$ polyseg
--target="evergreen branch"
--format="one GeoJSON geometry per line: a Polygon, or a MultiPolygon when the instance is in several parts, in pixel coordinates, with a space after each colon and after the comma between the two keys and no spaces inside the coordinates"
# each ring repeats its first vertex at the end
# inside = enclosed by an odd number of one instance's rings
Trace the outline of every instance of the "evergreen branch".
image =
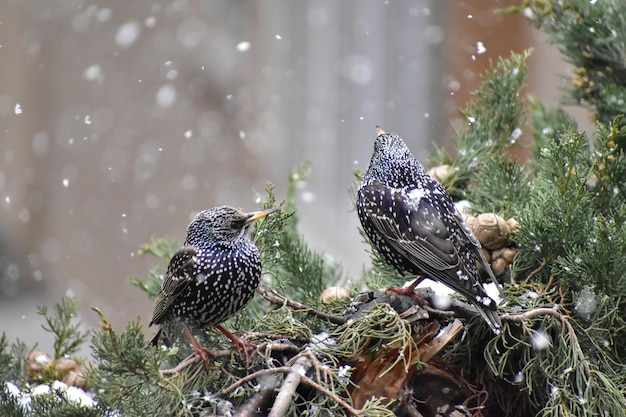
{"type": "Polygon", "coordinates": [[[146,369],[139,369],[134,362],[128,360],[126,354],[120,350],[118,339],[108,319],[99,308],[92,306],[91,309],[97,313],[102,321],[102,325],[101,326],[108,336],[110,345],[114,355],[126,369],[130,370],[134,374],[143,378],[148,378],[148,373],[146,369]]]}
{"type": "Polygon", "coordinates": [[[565,327],[576,352],[585,372],[586,377],[591,379],[591,371],[589,363],[581,347],[575,331],[568,319],[568,316],[562,314],[558,311],[559,305],[555,305],[551,307],[536,308],[520,314],[503,316],[501,320],[506,321],[522,323],[542,315],[548,315],[557,318],[565,327]]]}
{"type": "MultiPolygon", "coordinates": [[[[296,185],[300,182],[305,181],[309,174],[310,163],[306,163],[290,172],[287,199],[280,203],[281,211],[265,219],[259,227],[251,231],[250,235],[259,248],[264,269],[266,273],[266,280],[275,279],[276,285],[291,297],[297,298],[305,302],[313,303],[330,282],[335,282],[339,280],[341,272],[337,265],[327,260],[322,253],[312,250],[297,231],[297,218],[295,214],[295,199],[296,185]]],[[[273,184],[269,183],[266,186],[266,198],[262,204],[262,208],[273,207],[276,200],[273,184]]]]}
{"type": "Polygon", "coordinates": [[[81,344],[85,341],[89,334],[87,331],[83,332],[80,331],[81,322],[72,323],[77,314],[77,303],[74,298],[64,297],[59,303],[55,303],[54,310],[54,314],[49,314],[46,306],[42,306],[38,307],[38,314],[45,318],[47,325],[41,325],[45,331],[53,333],[55,336],[54,346],[55,354],[55,360],[68,356],[76,352],[81,344]]]}
{"type": "Polygon", "coordinates": [[[456,135],[457,155],[452,174],[447,177],[444,186],[455,198],[465,198],[465,189],[488,158],[496,154],[500,154],[510,147],[515,144],[522,132],[520,128],[524,112],[520,92],[525,84],[526,76],[526,70],[525,63],[532,52],[526,51],[522,54],[512,53],[509,59],[501,59],[482,75],[482,83],[480,88],[473,93],[475,97],[460,113],[465,117],[467,124],[456,135]]]}
{"type": "Polygon", "coordinates": [[[289,299],[276,293],[276,292],[266,285],[261,285],[256,291],[265,299],[271,303],[280,306],[286,306],[301,311],[305,312],[324,319],[334,324],[342,325],[346,322],[346,318],[328,313],[322,311],[298,302],[289,299]]]}
{"type": "Polygon", "coordinates": [[[626,53],[626,46],[624,42],[626,35],[626,4],[620,0],[606,0],[598,4],[585,0],[572,0],[565,2],[558,0],[526,0],[523,6],[510,10],[521,12],[533,23],[548,35],[551,42],[557,45],[562,54],[575,68],[570,87],[571,95],[577,104],[586,104],[592,106],[598,120],[608,122],[617,114],[626,113],[626,66],[623,58],[626,53]]]}

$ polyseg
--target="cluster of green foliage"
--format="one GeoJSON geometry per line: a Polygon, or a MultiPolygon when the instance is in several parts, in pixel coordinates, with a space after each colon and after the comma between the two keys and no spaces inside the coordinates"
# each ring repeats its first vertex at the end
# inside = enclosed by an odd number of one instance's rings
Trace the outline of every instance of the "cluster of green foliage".
{"type": "Polygon", "coordinates": [[[533,24],[547,34],[552,42],[556,44],[563,55],[575,68],[570,91],[574,104],[586,105],[592,110],[598,121],[607,124],[618,114],[626,114],[626,92],[624,88],[626,81],[626,63],[623,59],[626,53],[626,4],[620,0],[591,1],[587,0],[526,0],[522,6],[512,8],[508,11],[523,12],[533,24]]]}
{"type": "MultiPolygon", "coordinates": [[[[622,50],[626,47],[623,24],[626,8],[624,2],[554,1],[531,1],[521,8],[538,26],[546,31],[576,68],[577,74],[571,88],[572,95],[591,108],[597,120],[593,136],[577,130],[575,122],[561,109],[547,109],[535,99],[529,98],[527,106],[531,121],[526,126],[520,104],[524,55],[502,61],[489,72],[474,101],[461,113],[468,118],[468,125],[457,134],[457,160],[439,155],[435,162],[452,164],[454,169],[448,185],[457,195],[469,199],[475,212],[493,212],[518,220],[519,230],[513,240],[518,251],[512,271],[514,286],[506,287],[506,326],[503,334],[490,340],[484,352],[490,371],[487,375],[481,367],[483,358],[476,358],[475,373],[493,389],[490,395],[508,415],[562,416],[567,415],[626,415],[625,384],[626,344],[626,225],[626,159],[624,152],[626,130],[623,119],[626,82],[622,50]],[[506,137],[517,129],[530,131],[532,141],[526,145],[530,160],[521,162],[512,157],[506,137]],[[545,338],[549,347],[540,348],[533,342],[545,338]],[[585,73],[589,77],[581,87],[578,75],[585,73]],[[467,155],[482,155],[469,163],[467,155]],[[521,81],[513,90],[511,80],[521,81]],[[507,380],[510,385],[495,382],[507,380]]],[[[483,334],[470,330],[469,338],[448,351],[449,358],[465,366],[469,354],[483,343],[483,334]]]]}
{"type": "MultiPolygon", "coordinates": [[[[35,350],[37,346],[29,347],[21,341],[10,342],[4,333],[0,339],[0,415],[10,417],[28,417],[32,416],[51,417],[61,416],[72,417],[94,417],[103,415],[98,408],[84,405],[68,399],[67,395],[61,390],[51,389],[47,392],[43,392],[33,395],[35,385],[28,381],[34,377],[25,374],[27,356],[29,352],[35,350]],[[9,388],[9,384],[21,392],[18,396],[9,388]]],[[[54,356],[55,360],[75,354],[90,334],[83,330],[79,322],[75,319],[78,305],[75,299],[65,298],[55,305],[53,311],[49,312],[46,307],[40,307],[38,312],[47,322],[42,328],[54,335],[54,356]]],[[[54,372],[44,372],[38,382],[43,383],[53,383],[56,377],[54,372]]]]}

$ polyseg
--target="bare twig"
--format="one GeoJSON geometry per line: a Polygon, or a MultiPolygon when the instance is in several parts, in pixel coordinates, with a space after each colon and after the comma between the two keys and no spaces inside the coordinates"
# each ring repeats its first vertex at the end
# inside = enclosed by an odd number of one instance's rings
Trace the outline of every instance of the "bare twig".
{"type": "Polygon", "coordinates": [[[232,384],[221,391],[219,395],[227,395],[234,391],[238,387],[245,383],[255,379],[261,376],[269,374],[284,373],[288,373],[292,371],[292,367],[275,367],[277,368],[262,369],[246,376],[236,381],[232,384]]]}
{"type": "Polygon", "coordinates": [[[305,353],[300,355],[291,367],[274,368],[275,371],[283,372],[286,368],[289,372],[282,385],[270,412],[269,417],[281,417],[286,414],[292,402],[293,396],[299,384],[303,384],[312,388],[327,396],[343,407],[352,415],[358,416],[362,413],[353,407],[345,400],[327,388],[313,380],[305,375],[308,369],[315,366],[319,376],[319,370],[314,363],[318,359],[305,353]]]}
{"type": "Polygon", "coordinates": [[[536,268],[536,269],[529,273],[529,275],[524,279],[523,284],[528,284],[532,278],[542,271],[548,263],[547,259],[544,259],[540,266],[536,268]]]}
{"type": "Polygon", "coordinates": [[[269,414],[269,417],[281,417],[286,414],[291,404],[294,395],[297,388],[308,369],[312,366],[312,363],[307,356],[302,356],[290,367],[290,371],[282,384],[280,390],[269,414]]]}
{"type": "Polygon", "coordinates": [[[446,318],[451,318],[455,317],[455,312],[453,311],[442,310],[434,308],[428,305],[425,305],[421,307],[428,312],[430,314],[432,314],[439,317],[446,318]]]}
{"type": "Polygon", "coordinates": [[[190,355],[181,362],[174,368],[161,370],[159,372],[161,377],[165,377],[166,375],[170,375],[177,376],[180,372],[193,363],[199,362],[195,353],[190,355]]]}
{"type": "Polygon", "coordinates": [[[269,367],[273,366],[272,353],[277,352],[284,352],[292,354],[297,354],[301,352],[304,348],[288,343],[270,343],[258,346],[256,351],[252,354],[259,356],[262,360],[266,362],[269,367]]]}
{"type": "Polygon", "coordinates": [[[253,417],[258,415],[260,409],[265,408],[274,392],[274,388],[268,388],[264,389],[250,397],[247,402],[239,407],[236,411],[233,417],[253,417]]]}
{"type": "Polygon", "coordinates": [[[343,324],[348,320],[344,317],[324,312],[301,303],[288,299],[278,294],[267,286],[261,285],[257,290],[262,297],[271,303],[277,305],[282,306],[284,305],[294,309],[303,311],[318,317],[325,319],[334,324],[341,325],[343,324]]]}
{"type": "Polygon", "coordinates": [[[306,350],[297,355],[292,358],[288,364],[292,364],[296,362],[300,357],[304,356],[308,358],[311,362],[311,366],[315,369],[317,381],[322,381],[327,384],[329,380],[332,376],[328,368],[324,366],[313,352],[309,350],[306,350]],[[322,372],[323,374],[323,380],[322,377],[322,372]]]}
{"type": "Polygon", "coordinates": [[[533,309],[521,314],[504,316],[502,317],[503,321],[520,322],[524,322],[535,317],[543,315],[549,315],[558,319],[564,325],[573,344],[575,352],[576,352],[582,364],[586,377],[591,378],[591,371],[589,363],[584,354],[573,327],[569,321],[566,315],[561,314],[558,310],[558,305],[554,305],[553,307],[545,307],[533,309]]]}
{"type": "Polygon", "coordinates": [[[325,387],[317,383],[308,377],[303,375],[301,378],[301,383],[317,390],[327,396],[333,400],[338,404],[343,407],[352,415],[357,416],[361,415],[361,411],[354,408],[347,402],[342,398],[333,392],[329,390],[325,387]]]}

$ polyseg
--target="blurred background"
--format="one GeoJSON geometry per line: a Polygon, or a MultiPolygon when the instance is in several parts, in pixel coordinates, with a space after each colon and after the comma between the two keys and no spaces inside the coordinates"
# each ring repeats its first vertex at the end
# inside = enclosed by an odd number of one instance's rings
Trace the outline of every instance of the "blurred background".
{"type": "MultiPolygon", "coordinates": [[[[0,9],[0,330],[33,345],[50,346],[53,338],[42,331],[35,305],[50,305],[66,294],[78,296],[86,325],[96,325],[97,317],[88,307],[99,306],[119,328],[138,316],[147,324],[152,312],[152,302],[128,281],[133,276],[145,279],[154,260],[137,257],[137,248],[154,236],[183,240],[187,222],[198,210],[225,204],[254,210],[268,180],[277,185],[278,198],[284,197],[289,170],[307,160],[312,162],[311,178],[298,186],[300,231],[312,246],[343,264],[346,280],[369,262],[357,230],[358,223],[348,191],[355,171],[367,169],[377,125],[400,134],[423,162],[435,143],[449,148],[451,133],[463,123],[457,111],[479,85],[479,74],[500,56],[533,47],[527,92],[554,106],[564,94],[559,87],[569,82],[569,70],[555,49],[521,17],[496,14],[493,9],[511,4],[486,0],[444,2],[435,0],[265,1],[195,1],[187,0],[128,2],[72,0],[1,0],[0,9]]],[[[586,115],[579,110],[576,117],[584,124],[586,115]]]]}

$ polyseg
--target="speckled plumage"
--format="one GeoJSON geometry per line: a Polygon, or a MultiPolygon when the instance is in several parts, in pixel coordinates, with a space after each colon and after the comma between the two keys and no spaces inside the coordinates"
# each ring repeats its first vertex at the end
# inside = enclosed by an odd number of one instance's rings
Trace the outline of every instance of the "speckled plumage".
{"type": "Polygon", "coordinates": [[[235,314],[248,304],[253,297],[259,284],[262,269],[259,251],[247,234],[248,227],[255,221],[277,210],[270,210],[248,213],[226,206],[205,210],[197,214],[188,227],[184,246],[172,257],[159,292],[155,299],[155,307],[150,325],[162,323],[173,318],[196,330],[218,325],[235,314]]]}
{"type": "Polygon", "coordinates": [[[412,274],[436,280],[465,296],[478,310],[494,332],[500,332],[501,322],[496,311],[496,303],[488,296],[480,282],[477,263],[481,264],[495,284],[495,278],[481,250],[481,246],[454,206],[451,197],[443,187],[427,173],[399,136],[379,129],[373,154],[367,171],[357,193],[357,212],[364,231],[376,249],[390,265],[402,274],[412,274]]]}

